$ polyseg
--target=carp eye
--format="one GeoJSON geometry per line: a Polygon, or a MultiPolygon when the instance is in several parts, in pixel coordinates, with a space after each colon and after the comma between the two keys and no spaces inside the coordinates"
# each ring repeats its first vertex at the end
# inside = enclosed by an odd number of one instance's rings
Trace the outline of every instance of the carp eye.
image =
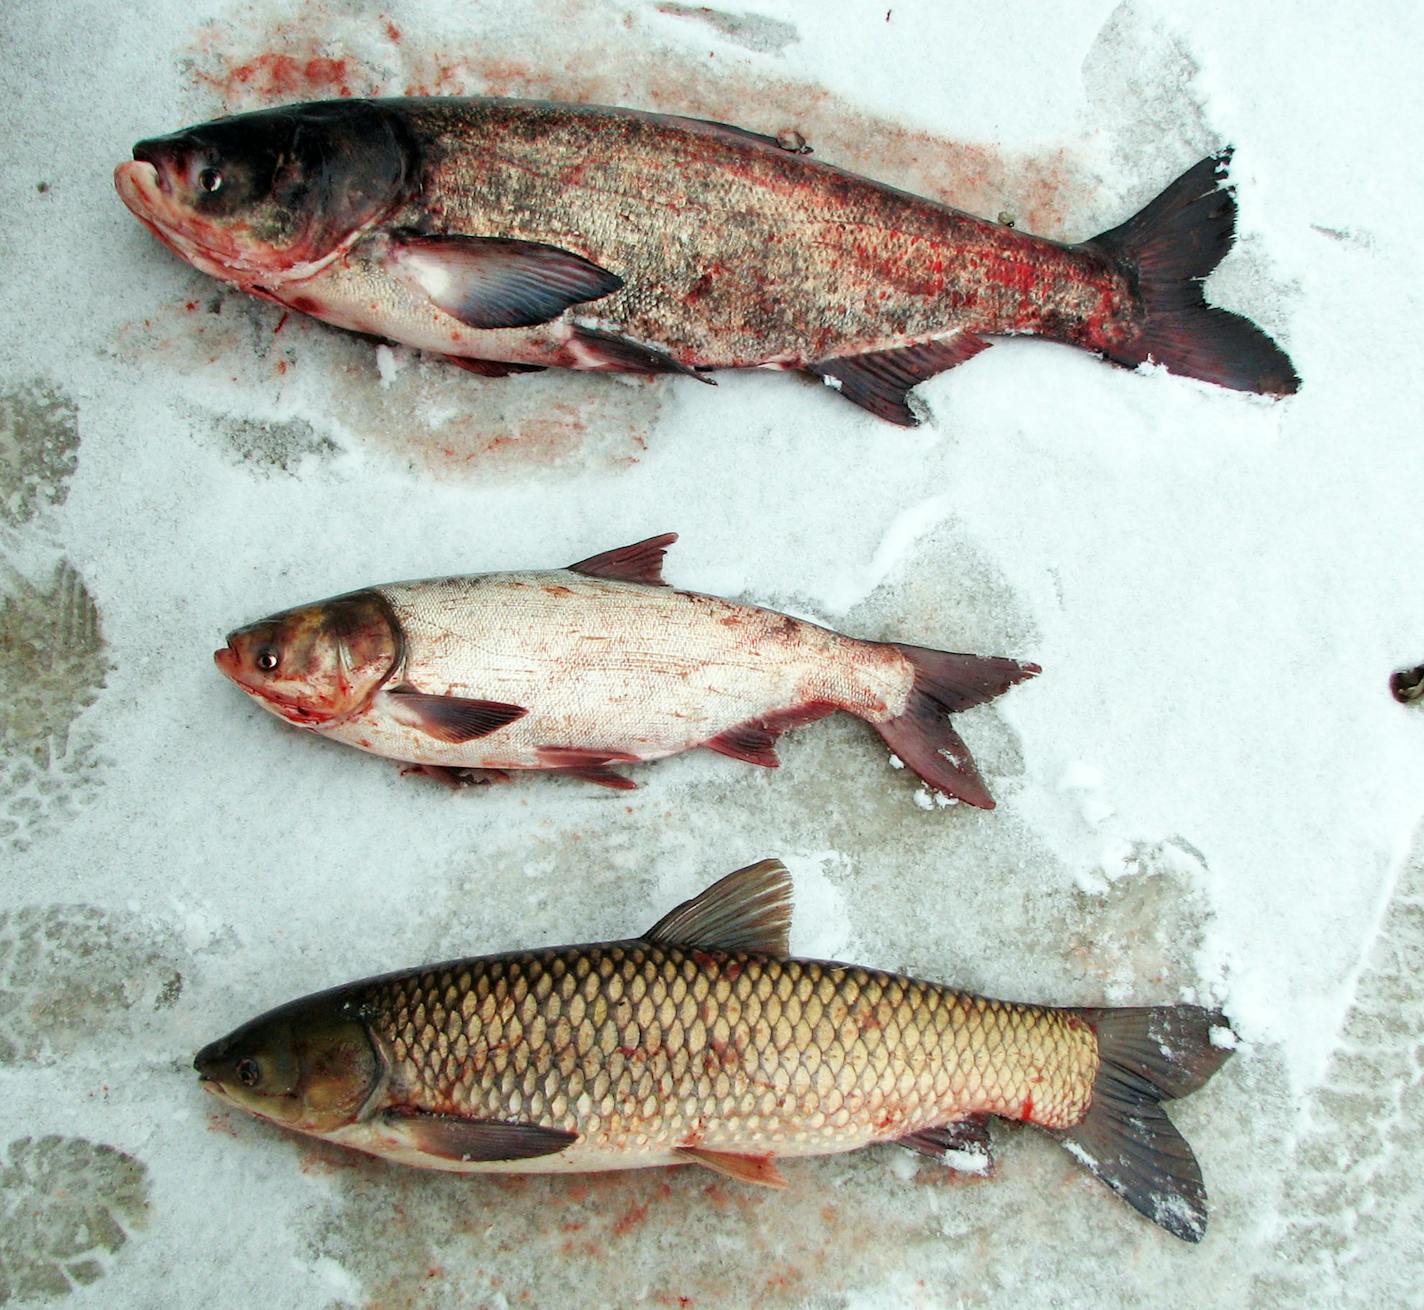
{"type": "Polygon", "coordinates": [[[257,654],[255,662],[258,669],[265,672],[271,672],[277,667],[279,660],[277,652],[270,648],[265,648],[257,654]]]}
{"type": "Polygon", "coordinates": [[[235,1069],[236,1077],[243,1086],[251,1088],[256,1086],[260,1080],[260,1070],[257,1062],[250,1058],[245,1058],[237,1062],[235,1069]]]}
{"type": "Polygon", "coordinates": [[[221,188],[223,181],[222,173],[217,168],[209,167],[202,170],[198,176],[198,184],[203,191],[210,193],[215,193],[221,188]]]}

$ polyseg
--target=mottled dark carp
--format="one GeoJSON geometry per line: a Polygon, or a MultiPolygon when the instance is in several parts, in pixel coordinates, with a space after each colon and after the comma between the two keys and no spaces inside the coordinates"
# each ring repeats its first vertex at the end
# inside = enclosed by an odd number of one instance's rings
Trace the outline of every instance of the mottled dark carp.
{"type": "Polygon", "coordinates": [[[421,769],[448,782],[491,780],[509,770],[553,770],[618,788],[635,785],[608,766],[657,759],[700,746],[758,765],[776,767],[775,741],[784,730],[843,710],[871,723],[904,764],[938,792],[986,809],[994,804],[948,714],[991,699],[1039,670],[1036,665],[855,639],[767,609],[666,587],[660,574],[664,552],[677,536],[669,533],[556,570],[478,575],[384,585],[290,610],[234,632],[214,658],[220,670],[267,709],[290,723],[421,769]]]}
{"type": "Polygon", "coordinates": [[[776,1158],[828,1154],[890,1141],[943,1161],[965,1151],[987,1164],[989,1115],[1033,1123],[1058,1137],[1079,1161],[1150,1219],[1187,1241],[1199,1241],[1207,1226],[1205,1193],[1197,1161],[1160,1106],[1201,1086],[1227,1057],[1234,1040],[1221,1015],[1193,1006],[1118,1009],[1042,1007],[991,1000],[867,968],[788,957],[791,881],[780,861],[768,860],[728,876],[633,940],[544,949],[456,961],[350,984],[277,1008],[203,1049],[194,1060],[206,1088],[236,1106],[281,1126],[406,1164],[462,1172],[570,1172],[696,1163],[745,1182],[785,1186],[776,1158]]]}
{"type": "Polygon", "coordinates": [[[333,100],[234,116],[140,143],[114,176],[123,202],[168,246],[199,269],[254,294],[337,325],[442,354],[476,372],[493,375],[544,367],[702,375],[718,368],[774,367],[817,374],[855,403],[894,423],[914,424],[907,393],[919,382],[975,355],[993,334],[1035,335],[1085,348],[1127,368],[1154,361],[1177,373],[1240,390],[1285,395],[1299,385],[1288,358],[1249,321],[1206,304],[1201,283],[1234,241],[1235,205],[1221,178],[1229,152],[1201,161],[1130,221],[1085,243],[1068,244],[1029,235],[823,164],[766,136],[718,123],[610,108],[485,98],[333,100]]]}

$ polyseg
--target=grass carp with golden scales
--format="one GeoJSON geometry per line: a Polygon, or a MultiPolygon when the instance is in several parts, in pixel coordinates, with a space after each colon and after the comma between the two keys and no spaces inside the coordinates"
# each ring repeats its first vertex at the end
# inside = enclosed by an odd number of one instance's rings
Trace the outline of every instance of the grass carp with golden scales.
{"type": "Polygon", "coordinates": [[[194,1060],[204,1087],[228,1103],[281,1126],[401,1163],[460,1172],[569,1172],[695,1164],[752,1184],[786,1186],[779,1161],[893,1142],[931,1157],[987,1148],[990,1115],[1032,1123],[1057,1137],[1081,1163],[1147,1217],[1188,1242],[1203,1237],[1208,1212],[1199,1166],[1160,1103],[1199,1088],[1229,1055],[1233,1039],[1220,1014],[1189,1005],[1149,1008],[1045,1007],[992,1000],[869,968],[789,957],[792,882],[781,862],[770,859],[727,876],[634,939],[465,959],[356,982],[276,1008],[203,1049],[194,1060]]]}

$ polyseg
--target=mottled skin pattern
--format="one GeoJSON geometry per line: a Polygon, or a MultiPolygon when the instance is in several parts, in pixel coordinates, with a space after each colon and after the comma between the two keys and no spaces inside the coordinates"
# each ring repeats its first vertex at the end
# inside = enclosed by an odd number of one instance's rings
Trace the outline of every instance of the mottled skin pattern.
{"type": "Polygon", "coordinates": [[[463,743],[446,743],[401,720],[398,700],[380,688],[361,712],[321,731],[330,736],[384,756],[422,764],[496,768],[549,768],[549,750],[573,750],[641,760],[657,759],[698,745],[728,728],[774,712],[816,703],[873,720],[892,717],[903,709],[915,672],[894,647],[859,641],[775,612],[710,596],[551,570],[442,579],[378,587],[400,626],[402,657],[385,686],[408,682],[427,692],[510,703],[528,708],[528,714],[486,736],[463,743]]]}
{"type": "MultiPolygon", "coordinates": [[[[593,369],[630,367],[576,337],[576,324],[648,345],[684,367],[802,366],[814,362],[970,334],[1032,333],[1106,352],[1139,334],[1145,311],[1127,273],[1100,250],[1038,238],[886,186],[780,147],[773,139],[717,124],[606,107],[481,98],[355,101],[307,107],[324,116],[327,145],[317,158],[329,175],[325,206],[359,189],[346,226],[283,210],[269,230],[257,215],[206,213],[197,192],[176,192],[199,168],[181,133],[138,148],[148,162],[120,164],[115,182],[129,207],[185,259],[244,290],[344,327],[458,357],[593,369]],[[568,249],[624,280],[623,289],[573,306],[535,327],[472,327],[438,307],[424,290],[398,275],[391,236],[514,238],[568,249]],[[359,172],[364,147],[371,177],[359,172]]],[[[264,148],[256,114],[248,136],[211,124],[226,135],[226,149],[256,160],[264,148]]]]}
{"type": "MultiPolygon", "coordinates": [[[[1100,349],[1135,332],[1139,307],[1124,275],[1095,252],[1031,236],[786,151],[772,141],[692,120],[596,107],[474,99],[384,101],[404,119],[421,152],[412,193],[382,228],[413,228],[428,234],[498,235],[548,243],[576,252],[625,279],[623,290],[568,311],[564,319],[593,323],[659,348],[683,364],[711,368],[803,363],[919,342],[963,330],[978,334],[1033,333],[1100,349]]],[[[389,277],[380,236],[358,243],[325,274],[280,293],[286,303],[362,330],[388,332],[398,322],[400,339],[453,354],[578,366],[582,361],[562,322],[524,330],[475,331],[450,318],[389,277]]]]}
{"type": "Polygon", "coordinates": [[[575,1170],[677,1163],[676,1148],[693,1147],[751,1155],[811,1155],[843,1151],[984,1112],[1057,1128],[1074,1124],[1086,1114],[1098,1065],[1096,1039],[1085,1022],[1065,1011],[993,1001],[928,983],[853,966],[629,941],[468,960],[357,985],[329,996],[329,1007],[361,1013],[389,1075],[359,1122],[330,1135],[348,1146],[449,1170],[575,1170]],[[556,1155],[510,1163],[418,1158],[402,1134],[400,1119],[378,1118],[382,1111],[413,1111],[543,1125],[575,1132],[579,1141],[556,1155]]]}

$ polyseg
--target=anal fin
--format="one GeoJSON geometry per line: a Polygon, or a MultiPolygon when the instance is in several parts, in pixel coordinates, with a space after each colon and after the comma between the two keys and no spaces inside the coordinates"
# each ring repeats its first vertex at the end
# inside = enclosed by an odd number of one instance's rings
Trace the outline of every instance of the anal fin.
{"type": "Polygon", "coordinates": [[[780,1189],[787,1187],[787,1181],[770,1156],[754,1156],[716,1151],[693,1147],[677,1148],[677,1154],[729,1178],[746,1183],[780,1189]]]}
{"type": "Polygon", "coordinates": [[[977,1114],[952,1123],[925,1128],[897,1139],[897,1144],[951,1166],[964,1172],[985,1173],[992,1167],[993,1161],[987,1115],[977,1114]]]}
{"type": "Polygon", "coordinates": [[[473,358],[449,354],[442,356],[448,362],[475,375],[493,378],[501,378],[509,375],[545,371],[546,366],[512,361],[498,361],[473,358]]]}
{"type": "Polygon", "coordinates": [[[967,332],[960,332],[950,337],[901,348],[834,358],[809,364],[806,371],[831,382],[845,398],[880,418],[900,426],[917,427],[921,420],[909,404],[908,394],[916,385],[937,374],[964,362],[988,347],[990,343],[967,332]]]}
{"type": "Polygon", "coordinates": [[[762,716],[727,729],[702,743],[705,748],[739,760],[769,768],[779,767],[780,763],[775,750],[776,741],[782,733],[790,728],[814,721],[834,712],[838,707],[832,703],[816,701],[790,709],[762,716]]]}
{"type": "Polygon", "coordinates": [[[738,760],[768,768],[777,768],[781,764],[774,747],[778,736],[754,720],[727,729],[702,743],[705,748],[738,760]]]}

